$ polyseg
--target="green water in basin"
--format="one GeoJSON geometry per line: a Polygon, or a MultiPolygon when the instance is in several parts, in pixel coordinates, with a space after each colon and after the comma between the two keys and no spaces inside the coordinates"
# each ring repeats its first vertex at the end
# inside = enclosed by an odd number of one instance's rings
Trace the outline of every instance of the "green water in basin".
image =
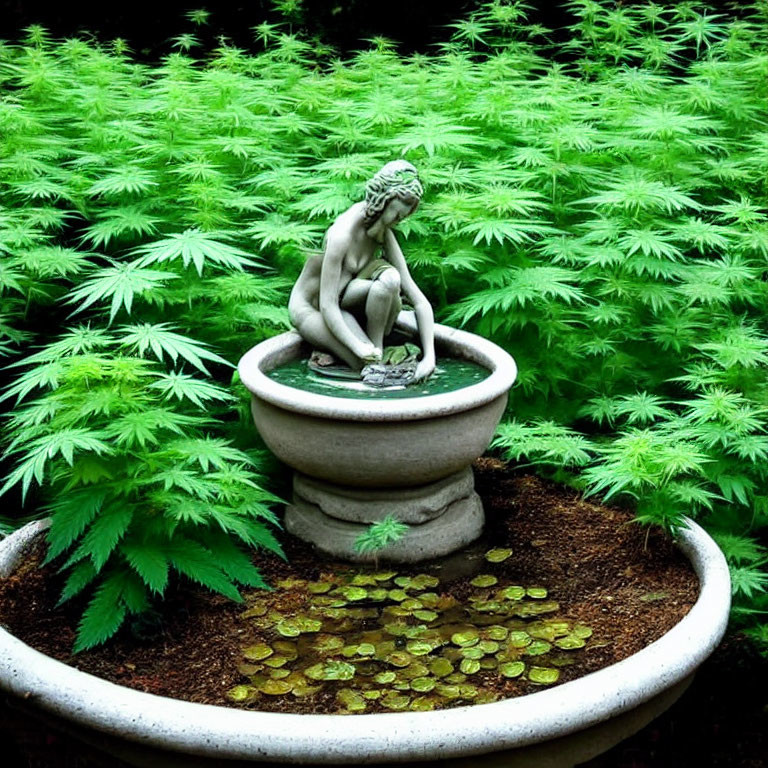
{"type": "Polygon", "coordinates": [[[425,381],[407,386],[385,387],[372,387],[357,381],[330,378],[317,375],[309,370],[306,359],[295,360],[269,371],[266,375],[281,384],[305,391],[328,396],[359,399],[401,399],[427,396],[455,391],[477,383],[490,376],[490,371],[477,363],[455,358],[440,358],[433,374],[425,381]]]}

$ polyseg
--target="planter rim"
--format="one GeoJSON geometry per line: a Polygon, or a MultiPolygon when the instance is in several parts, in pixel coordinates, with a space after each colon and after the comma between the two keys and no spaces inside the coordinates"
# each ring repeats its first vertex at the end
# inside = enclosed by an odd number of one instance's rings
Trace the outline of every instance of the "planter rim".
{"type": "MultiPolygon", "coordinates": [[[[79,671],[31,648],[0,628],[0,687],[62,717],[94,729],[167,750],[216,758],[291,763],[353,764],[418,761],[482,754],[548,741],[581,730],[637,707],[691,674],[715,648],[725,632],[730,605],[730,580],[726,560],[710,536],[690,519],[678,535],[678,545],[691,562],[700,582],[699,597],[689,613],[660,639],[622,661],[573,681],[525,696],[487,704],[428,712],[355,715],[307,715],[254,712],[177,700],[129,689],[79,671]]],[[[47,522],[30,523],[0,542],[0,576],[10,574],[24,555],[31,541],[47,527],[47,522]]]]}
{"type": "MultiPolygon", "coordinates": [[[[439,417],[479,407],[505,394],[516,380],[517,368],[512,357],[497,345],[475,334],[441,325],[434,324],[435,343],[447,350],[464,356],[491,370],[490,375],[482,381],[454,391],[432,395],[392,400],[368,400],[324,395],[297,389],[277,382],[265,375],[262,369],[276,359],[278,365],[286,360],[286,356],[299,349],[302,342],[300,336],[293,330],[262,341],[243,355],[238,365],[239,378],[255,396],[273,405],[294,412],[327,419],[342,419],[354,421],[404,421],[439,417]]],[[[398,328],[413,332],[417,328],[412,313],[404,312],[398,320],[398,328]]]]}

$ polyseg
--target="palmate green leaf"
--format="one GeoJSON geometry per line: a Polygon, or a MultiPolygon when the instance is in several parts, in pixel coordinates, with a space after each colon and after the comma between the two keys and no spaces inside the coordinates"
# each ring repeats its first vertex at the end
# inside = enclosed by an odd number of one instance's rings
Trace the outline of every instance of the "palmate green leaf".
{"type": "Polygon", "coordinates": [[[46,536],[48,547],[44,563],[50,562],[67,549],[75,540],[79,538],[100,512],[104,504],[106,493],[103,489],[92,489],[94,490],[69,492],[48,506],[46,510],[51,518],[51,525],[47,532],[46,536]]]}
{"type": "Polygon", "coordinates": [[[492,443],[492,448],[501,448],[506,459],[518,462],[523,456],[532,464],[555,464],[559,466],[584,466],[592,460],[593,448],[589,440],[575,431],[551,421],[543,421],[527,424],[513,420],[501,423],[492,443]]]}
{"type": "Polygon", "coordinates": [[[160,218],[148,214],[141,205],[112,208],[104,211],[94,223],[84,229],[82,239],[89,241],[96,247],[108,246],[113,240],[118,239],[127,234],[136,235],[146,235],[156,233],[160,218]]]}
{"type": "Polygon", "coordinates": [[[767,553],[765,548],[755,538],[722,531],[710,531],[710,533],[728,560],[735,563],[758,563],[764,561],[767,553]]]}
{"type": "Polygon", "coordinates": [[[758,594],[768,592],[768,571],[758,569],[760,565],[766,566],[768,562],[764,562],[743,566],[738,566],[730,565],[729,569],[731,580],[731,590],[734,595],[743,595],[750,600],[758,594]]]}
{"type": "Polygon", "coordinates": [[[99,515],[91,525],[75,551],[66,563],[75,563],[85,558],[89,558],[96,570],[100,571],[110,558],[118,543],[127,532],[134,518],[134,507],[122,500],[113,502],[107,507],[100,510],[99,515]]]}
{"type": "Polygon", "coordinates": [[[563,268],[538,266],[525,268],[510,268],[505,271],[503,287],[475,292],[459,303],[449,315],[449,320],[457,320],[464,324],[474,317],[491,313],[503,314],[515,307],[524,307],[529,304],[547,301],[562,301],[567,304],[584,301],[584,295],[581,289],[569,283],[577,279],[577,273],[563,268]]]}
{"type": "Polygon", "coordinates": [[[192,580],[237,602],[242,602],[242,597],[230,578],[218,564],[211,551],[196,541],[177,535],[167,548],[167,555],[172,567],[181,574],[192,580]]]}
{"type": "Polygon", "coordinates": [[[573,205],[604,207],[608,209],[615,208],[622,209],[629,213],[635,213],[641,211],[663,211],[673,213],[687,208],[697,210],[702,208],[697,202],[683,193],[676,187],[636,175],[629,178],[608,183],[604,192],[576,201],[573,205]]]}
{"type": "Polygon", "coordinates": [[[109,320],[113,320],[122,307],[130,314],[135,296],[156,292],[161,289],[166,281],[174,279],[179,276],[170,272],[145,269],[138,263],[123,264],[111,261],[114,266],[102,269],[71,293],[67,303],[73,304],[81,302],[75,311],[80,313],[97,302],[111,298],[109,320]]]}
{"type": "Polygon", "coordinates": [[[77,638],[73,649],[74,653],[79,653],[102,643],[116,633],[124,621],[127,610],[121,599],[123,590],[123,577],[121,573],[117,572],[111,574],[98,586],[94,595],[89,603],[77,628],[77,638]]]}
{"type": "Polygon", "coordinates": [[[230,441],[208,437],[201,437],[199,438],[188,438],[173,441],[167,444],[167,450],[184,458],[186,464],[198,464],[205,473],[211,468],[221,469],[230,463],[253,464],[252,460],[244,453],[231,445],[230,441]]]}
{"type": "Polygon", "coordinates": [[[169,563],[165,549],[167,543],[145,539],[131,539],[123,542],[120,546],[120,552],[126,559],[132,568],[151,591],[157,594],[163,594],[168,583],[169,563]]]}
{"type": "Polygon", "coordinates": [[[414,150],[423,149],[429,157],[439,152],[464,153],[471,152],[471,148],[482,143],[481,139],[476,135],[473,129],[438,113],[431,112],[420,116],[418,122],[400,133],[394,138],[393,143],[400,149],[400,153],[404,155],[414,150]]]}
{"type": "Polygon", "coordinates": [[[197,229],[188,229],[180,234],[173,234],[164,239],[143,245],[133,250],[131,254],[141,256],[135,263],[139,268],[151,264],[168,262],[180,259],[185,268],[193,264],[199,276],[207,264],[234,270],[242,270],[246,267],[255,267],[259,263],[253,255],[223,241],[232,239],[231,235],[225,232],[202,232],[197,229]]]}
{"type": "Polygon", "coordinates": [[[176,372],[165,374],[159,374],[157,380],[149,384],[150,388],[159,390],[166,399],[187,399],[199,407],[204,407],[205,403],[210,401],[225,402],[233,401],[235,398],[227,391],[217,385],[197,379],[189,375],[176,372]]]}
{"type": "Polygon", "coordinates": [[[83,428],[72,428],[57,431],[31,441],[22,448],[16,447],[13,452],[24,451],[24,457],[16,469],[9,474],[5,483],[0,490],[1,495],[18,483],[22,483],[22,497],[25,497],[33,480],[42,485],[46,468],[49,462],[59,456],[71,466],[75,452],[93,452],[99,455],[113,453],[113,448],[103,441],[101,433],[83,428]]]}
{"type": "Polygon", "coordinates": [[[211,552],[214,557],[215,561],[232,581],[246,586],[262,588],[269,588],[259,570],[251,561],[250,557],[226,535],[213,533],[206,537],[206,546],[211,552]]]}
{"type": "Polygon", "coordinates": [[[83,560],[72,567],[68,576],[57,604],[57,607],[78,594],[98,576],[98,572],[94,567],[90,560],[83,560]]]}
{"type": "Polygon", "coordinates": [[[59,386],[61,378],[65,372],[65,366],[62,360],[58,359],[46,363],[40,364],[22,374],[15,383],[9,386],[0,397],[0,402],[16,396],[16,403],[21,402],[26,396],[36,388],[47,389],[55,389],[59,386]]]}
{"type": "Polygon", "coordinates": [[[506,240],[515,245],[519,245],[532,240],[537,236],[556,233],[558,230],[542,222],[528,219],[515,220],[507,218],[495,219],[486,217],[473,220],[459,229],[460,234],[474,235],[473,246],[483,241],[488,245],[494,240],[503,246],[506,240]]]}
{"type": "Polygon", "coordinates": [[[150,350],[161,362],[167,355],[174,363],[180,358],[184,359],[203,372],[209,374],[202,361],[206,360],[232,367],[230,362],[207,349],[204,343],[195,341],[187,337],[170,330],[171,326],[167,323],[160,323],[154,324],[145,323],[138,325],[129,325],[123,326],[119,329],[122,334],[121,345],[125,346],[141,355],[145,355],[150,350]]]}
{"type": "Polygon", "coordinates": [[[111,197],[128,194],[146,193],[153,187],[158,185],[155,172],[135,164],[128,163],[107,173],[89,188],[89,193],[94,196],[101,195],[111,197]]]}
{"type": "Polygon", "coordinates": [[[41,350],[9,366],[14,367],[53,362],[63,357],[85,354],[111,346],[114,342],[114,337],[106,330],[99,328],[93,328],[88,324],[69,328],[58,340],[49,344],[41,350]]]}

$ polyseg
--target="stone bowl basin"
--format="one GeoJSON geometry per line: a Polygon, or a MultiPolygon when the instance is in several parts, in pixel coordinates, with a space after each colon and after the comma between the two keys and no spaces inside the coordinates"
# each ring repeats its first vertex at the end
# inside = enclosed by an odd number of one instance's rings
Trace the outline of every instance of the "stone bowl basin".
{"type": "MultiPolygon", "coordinates": [[[[135,766],[207,768],[253,764],[373,765],[387,763],[419,764],[439,760],[442,768],[563,768],[582,762],[606,750],[638,730],[671,705],[685,689],[697,667],[711,654],[725,632],[730,606],[730,581],[726,561],[714,541],[696,524],[688,520],[689,527],[679,532],[678,545],[694,567],[700,583],[698,599],[687,615],[659,640],[620,662],[576,680],[525,696],[493,703],[417,713],[360,714],[351,716],[266,713],[179,701],[129,689],[98,678],[43,655],[0,628],[0,688],[40,717],[135,766]]],[[[12,573],[46,524],[31,523],[0,542],[0,579],[12,573]]]]}
{"type": "MultiPolygon", "coordinates": [[[[284,385],[269,378],[266,373],[307,351],[297,333],[287,332],[258,344],[243,356],[238,367],[240,378],[252,394],[252,412],[257,429],[272,452],[285,463],[305,475],[343,486],[361,488],[394,488],[418,486],[437,481],[463,470],[486,450],[507,403],[507,393],[518,373],[513,357],[493,343],[471,333],[435,325],[436,354],[474,361],[491,371],[489,377],[477,383],[448,393],[394,400],[366,400],[315,394],[284,385]]],[[[416,322],[404,312],[397,327],[414,331],[416,322]]]]}

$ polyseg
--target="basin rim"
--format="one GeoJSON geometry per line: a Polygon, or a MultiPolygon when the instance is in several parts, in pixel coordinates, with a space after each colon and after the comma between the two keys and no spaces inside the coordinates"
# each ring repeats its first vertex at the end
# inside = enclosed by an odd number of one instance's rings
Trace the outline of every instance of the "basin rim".
{"type": "MultiPolygon", "coordinates": [[[[300,336],[293,330],[266,340],[251,348],[241,359],[238,365],[239,378],[254,396],[285,410],[321,418],[378,422],[420,420],[444,416],[477,408],[505,395],[516,379],[517,367],[512,357],[497,345],[475,334],[436,324],[434,328],[436,347],[483,365],[491,371],[488,377],[479,382],[450,392],[411,398],[372,400],[330,396],[309,392],[282,384],[268,377],[264,372],[288,360],[299,350],[302,343],[300,336]]],[[[397,327],[413,331],[416,322],[403,312],[397,327]]]]}

